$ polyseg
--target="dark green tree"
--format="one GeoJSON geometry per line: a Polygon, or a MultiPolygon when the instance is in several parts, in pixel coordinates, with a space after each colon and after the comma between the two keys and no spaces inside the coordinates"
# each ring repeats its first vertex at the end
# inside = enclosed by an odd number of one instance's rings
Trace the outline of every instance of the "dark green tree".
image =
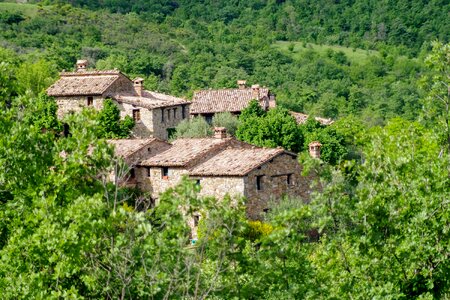
{"type": "Polygon", "coordinates": [[[118,107],[114,103],[111,99],[106,99],[103,103],[103,109],[99,112],[98,117],[100,124],[101,132],[100,130],[101,137],[108,138],[125,138],[130,137],[131,131],[135,124],[134,120],[130,116],[126,116],[122,121],[120,118],[120,111],[118,107]]]}

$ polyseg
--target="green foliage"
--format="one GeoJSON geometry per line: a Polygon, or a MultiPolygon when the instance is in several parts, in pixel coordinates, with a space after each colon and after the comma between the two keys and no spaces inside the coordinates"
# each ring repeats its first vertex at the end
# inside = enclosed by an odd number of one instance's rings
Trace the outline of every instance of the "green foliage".
{"type": "Polygon", "coordinates": [[[359,297],[369,298],[385,295],[396,298],[441,297],[449,291],[448,266],[444,261],[447,255],[441,251],[443,245],[448,242],[446,223],[449,218],[447,204],[449,195],[448,160],[439,156],[439,150],[436,135],[416,123],[411,123],[400,119],[391,121],[385,128],[376,128],[370,134],[371,143],[367,144],[364,154],[365,162],[356,167],[357,185],[352,185],[341,175],[335,172],[331,182],[324,186],[324,193],[312,204],[319,216],[317,225],[324,235],[314,255],[320,284],[331,297],[359,297]]]}
{"type": "Polygon", "coordinates": [[[98,119],[100,124],[101,130],[100,136],[106,138],[125,138],[129,137],[133,128],[135,124],[134,120],[130,116],[126,116],[122,121],[120,118],[120,112],[119,108],[115,105],[113,101],[109,99],[103,100],[103,106],[102,110],[98,113],[98,119]]]}
{"type": "Polygon", "coordinates": [[[258,146],[271,147],[275,147],[279,146],[291,151],[299,152],[303,144],[303,138],[294,118],[291,116],[287,110],[280,108],[271,109],[267,112],[261,109],[257,101],[252,101],[248,108],[244,109],[240,117],[240,124],[236,133],[236,137],[241,140],[258,146]]]}
{"type": "Polygon", "coordinates": [[[186,119],[182,121],[178,124],[176,128],[176,132],[173,138],[199,138],[211,136],[213,132],[209,124],[201,117],[197,117],[190,119],[186,119]]]}
{"type": "Polygon", "coordinates": [[[447,152],[450,156],[450,74],[450,43],[444,44],[437,41],[433,42],[433,49],[426,59],[426,64],[431,70],[430,74],[423,77],[421,82],[422,88],[426,90],[427,94],[424,113],[426,118],[438,126],[437,129],[443,136],[444,143],[447,147],[447,152]]]}
{"type": "Polygon", "coordinates": [[[224,127],[227,129],[227,133],[233,136],[234,136],[239,125],[239,121],[237,117],[228,112],[223,112],[225,113],[218,113],[214,115],[212,122],[212,126],[215,127],[224,127]]]}

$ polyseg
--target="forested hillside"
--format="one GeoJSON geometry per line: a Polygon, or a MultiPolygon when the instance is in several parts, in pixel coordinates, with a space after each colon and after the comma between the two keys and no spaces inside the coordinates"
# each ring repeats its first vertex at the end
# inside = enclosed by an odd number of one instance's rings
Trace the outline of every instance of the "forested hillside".
{"type": "MultiPolygon", "coordinates": [[[[450,299],[450,58],[448,1],[291,0],[207,1],[44,0],[22,4],[0,1],[0,295],[4,299],[450,299]],[[267,86],[276,93],[278,108],[264,112],[255,100],[238,119],[230,114],[214,118],[213,124],[227,127],[237,138],[262,147],[281,147],[297,153],[304,172],[315,177],[311,199],[287,198],[272,202],[259,221],[246,219],[245,199],[199,197],[199,185],[187,179],[163,194],[155,207],[146,193],[112,184],[107,178],[120,165],[104,138],[127,137],[133,125],[131,118],[119,121],[119,111],[110,100],[100,114],[88,109],[65,117],[64,122],[70,126],[70,134],[64,134],[55,101],[43,93],[63,69],[71,70],[77,58],[88,59],[93,69],[118,68],[131,77],[144,77],[146,88],[189,98],[196,89],[234,87],[238,79],[267,86]],[[334,124],[325,126],[311,118],[299,126],[288,110],[335,119],[334,124]],[[193,212],[201,213],[196,244],[191,243],[188,223],[193,212]],[[311,159],[306,150],[311,141],[321,141],[321,159],[311,159]]],[[[176,136],[195,136],[197,128],[209,135],[211,127],[202,119],[182,122],[176,136]]]]}
{"type": "Polygon", "coordinates": [[[358,13],[365,6],[358,1],[349,6],[345,2],[325,4],[320,1],[308,3],[251,1],[234,3],[217,1],[211,3],[153,2],[149,6],[144,1],[126,2],[71,1],[74,5],[98,9],[94,11],[63,5],[61,0],[56,6],[40,5],[17,5],[13,3],[0,3],[1,38],[3,46],[14,50],[31,61],[42,59],[46,61],[54,74],[62,69],[71,69],[75,60],[81,57],[89,59],[98,68],[118,68],[131,76],[138,75],[144,77],[148,88],[190,97],[195,89],[233,87],[238,78],[268,86],[276,92],[281,105],[293,110],[334,118],[352,114],[361,115],[370,124],[378,124],[388,118],[399,115],[411,120],[418,116],[420,94],[416,82],[423,70],[422,61],[433,39],[447,40],[449,24],[444,3],[415,3],[416,7],[409,9],[399,9],[396,5],[409,7],[409,2],[377,3],[379,7],[393,13],[380,14],[386,18],[387,29],[391,18],[417,36],[399,35],[408,41],[404,43],[389,35],[389,41],[371,40],[368,25],[345,25],[343,19],[349,22],[379,24],[373,18],[380,15],[376,8],[368,9],[366,14],[358,13]],[[348,29],[339,32],[352,37],[356,42],[342,42],[324,39],[335,35],[337,23],[348,29]],[[341,44],[352,48],[328,48],[317,45],[324,43],[341,44]],[[353,6],[358,8],[354,14],[359,18],[350,18],[340,10],[354,11],[353,6]],[[278,40],[293,40],[284,49],[279,47],[278,40]],[[299,33],[293,34],[287,18],[298,27],[299,33]],[[322,38],[310,38],[315,29],[320,30],[322,38]],[[120,12],[112,15],[109,11],[120,12]]]}

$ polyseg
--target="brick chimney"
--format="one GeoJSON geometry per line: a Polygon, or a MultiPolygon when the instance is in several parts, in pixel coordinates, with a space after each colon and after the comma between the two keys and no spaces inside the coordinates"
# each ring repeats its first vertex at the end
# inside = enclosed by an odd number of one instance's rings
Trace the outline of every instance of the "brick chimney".
{"type": "Polygon", "coordinates": [[[246,88],[246,80],[237,80],[237,84],[240,90],[241,90],[246,88]]]}
{"type": "Polygon", "coordinates": [[[225,127],[215,127],[214,130],[214,138],[219,139],[223,139],[227,138],[227,131],[225,127]]]}
{"type": "Polygon", "coordinates": [[[253,99],[260,100],[259,97],[260,86],[257,84],[253,85],[252,86],[252,95],[253,99]]]}
{"type": "Polygon", "coordinates": [[[322,145],[321,143],[317,141],[314,141],[309,144],[309,152],[311,157],[313,158],[320,159],[320,149],[322,145]]]}
{"type": "Polygon", "coordinates": [[[76,65],[77,72],[82,72],[86,70],[88,65],[88,61],[86,60],[77,60],[76,65]]]}
{"type": "Polygon", "coordinates": [[[136,93],[140,96],[144,95],[143,94],[143,85],[144,79],[139,77],[133,80],[134,89],[136,93]]]}

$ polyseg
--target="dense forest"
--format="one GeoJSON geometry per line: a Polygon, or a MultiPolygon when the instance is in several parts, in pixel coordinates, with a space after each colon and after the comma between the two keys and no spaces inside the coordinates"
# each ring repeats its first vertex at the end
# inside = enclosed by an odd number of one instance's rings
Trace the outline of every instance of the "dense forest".
{"type": "MultiPolygon", "coordinates": [[[[386,299],[446,299],[450,297],[450,94],[449,1],[285,0],[213,1],[83,0],[29,1],[30,3],[0,2],[0,291],[3,299],[386,299]],[[77,58],[88,59],[92,68],[105,69],[118,68],[127,75],[144,77],[146,88],[189,98],[196,89],[234,87],[238,79],[267,86],[277,94],[277,108],[265,113],[254,103],[238,118],[221,115],[212,122],[230,128],[237,138],[266,148],[280,146],[297,153],[306,173],[317,175],[311,202],[287,198],[272,203],[269,212],[259,221],[248,221],[245,215],[245,199],[216,199],[199,197],[199,187],[188,179],[163,194],[159,205],[142,208],[142,201],[149,197],[140,191],[117,187],[105,180],[116,161],[104,138],[128,136],[133,120],[120,120],[116,106],[108,104],[100,113],[88,111],[65,118],[72,131],[68,137],[61,136],[61,121],[56,118],[56,103],[43,93],[63,69],[71,71],[77,58]],[[186,212],[202,212],[197,244],[190,245],[186,212]],[[288,110],[335,119],[333,125],[325,126],[311,118],[304,125],[296,125],[288,110]],[[306,152],[307,144],[315,139],[323,143],[322,160],[311,159],[306,152]]],[[[177,135],[194,136],[199,128],[208,135],[209,127],[197,119],[180,125],[177,135]]]]}

